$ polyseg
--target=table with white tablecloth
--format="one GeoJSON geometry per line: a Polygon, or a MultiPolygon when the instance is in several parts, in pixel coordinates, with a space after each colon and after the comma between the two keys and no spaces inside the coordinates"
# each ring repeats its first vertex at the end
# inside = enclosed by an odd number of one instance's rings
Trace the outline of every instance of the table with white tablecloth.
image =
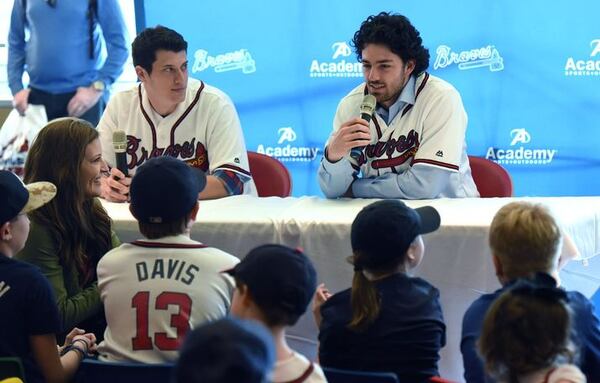
{"type": "MultiPolygon", "coordinates": [[[[482,293],[490,292],[500,287],[495,275],[487,242],[488,228],[494,215],[500,207],[512,201],[523,200],[542,203],[549,207],[562,226],[567,238],[564,256],[573,258],[561,272],[561,281],[566,288],[580,291],[589,297],[600,287],[600,257],[593,258],[600,252],[600,197],[449,199],[405,201],[412,208],[427,205],[435,206],[442,217],[439,231],[423,236],[426,248],[423,261],[414,273],[426,279],[440,290],[442,305],[447,326],[447,344],[442,353],[439,372],[446,378],[462,380],[462,364],[459,346],[462,316],[468,305],[482,293]]],[[[376,200],[362,199],[325,200],[316,197],[284,198],[259,198],[248,196],[236,196],[212,201],[201,201],[197,220],[192,230],[192,238],[221,249],[241,258],[253,247],[266,243],[279,243],[304,249],[314,263],[321,281],[333,292],[349,288],[354,270],[345,260],[351,254],[350,237],[350,226],[359,209],[376,200]]],[[[122,242],[140,238],[135,219],[129,214],[128,205],[102,202],[114,221],[114,227],[122,242]]],[[[316,344],[317,330],[308,312],[290,332],[293,337],[304,340],[310,345],[316,344]]]]}

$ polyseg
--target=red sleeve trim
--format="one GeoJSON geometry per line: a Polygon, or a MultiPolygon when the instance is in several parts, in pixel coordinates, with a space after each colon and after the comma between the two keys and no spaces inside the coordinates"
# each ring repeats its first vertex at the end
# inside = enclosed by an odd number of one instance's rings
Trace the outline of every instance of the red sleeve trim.
{"type": "Polygon", "coordinates": [[[423,163],[432,165],[446,168],[457,171],[459,170],[459,166],[442,162],[428,159],[417,159],[413,160],[412,165],[416,164],[417,163],[423,163]]]}

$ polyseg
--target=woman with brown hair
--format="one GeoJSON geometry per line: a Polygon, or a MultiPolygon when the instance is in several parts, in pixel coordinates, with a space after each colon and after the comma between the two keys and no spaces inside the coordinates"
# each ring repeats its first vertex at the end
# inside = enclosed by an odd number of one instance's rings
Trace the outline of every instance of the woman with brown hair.
{"type": "Polygon", "coordinates": [[[354,267],[354,276],[351,288],[332,295],[321,284],[316,292],[313,310],[319,330],[319,359],[322,366],[344,369],[396,373],[400,381],[413,383],[428,382],[430,377],[438,375],[439,350],[445,345],[445,327],[437,288],[422,279],[408,275],[409,271],[419,264],[424,254],[422,235],[436,230],[440,223],[440,216],[434,208],[429,206],[412,209],[399,200],[382,200],[369,205],[361,210],[351,225],[351,243],[353,254],[350,260],[354,267]]]}
{"type": "Polygon", "coordinates": [[[101,176],[108,170],[102,158],[102,151],[98,133],[88,122],[74,118],[63,118],[52,121],[40,131],[29,152],[25,165],[25,182],[49,181],[57,185],[58,193],[52,201],[31,214],[31,231],[25,247],[16,257],[22,260],[37,265],[48,279],[54,291],[62,321],[63,332],[76,326],[101,337],[104,331],[105,321],[97,285],[96,266],[100,258],[109,250],[118,244],[118,240],[111,230],[111,220],[97,199],[101,192],[101,176]]]}
{"type": "Polygon", "coordinates": [[[479,351],[484,359],[487,372],[499,382],[506,383],[585,383],[586,379],[577,366],[570,364],[574,361],[575,347],[571,340],[572,331],[571,324],[571,311],[568,305],[568,295],[564,290],[554,287],[555,282],[548,275],[538,275],[537,281],[521,280],[499,297],[490,308],[486,314],[479,342],[479,351]]]}

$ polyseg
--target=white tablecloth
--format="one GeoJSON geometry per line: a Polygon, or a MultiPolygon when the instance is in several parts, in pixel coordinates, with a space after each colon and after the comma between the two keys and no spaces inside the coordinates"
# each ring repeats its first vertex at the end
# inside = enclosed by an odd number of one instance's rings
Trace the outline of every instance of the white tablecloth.
{"type": "MultiPolygon", "coordinates": [[[[496,211],[506,203],[516,200],[524,200],[543,203],[552,210],[572,243],[567,242],[566,255],[577,259],[569,263],[561,272],[562,283],[567,288],[580,291],[590,297],[600,285],[600,257],[592,258],[600,252],[600,197],[561,197],[554,198],[439,199],[435,200],[406,201],[411,208],[430,204],[440,212],[442,225],[439,230],[423,237],[426,247],[423,262],[414,272],[439,288],[447,327],[447,345],[443,351],[440,372],[446,378],[462,380],[462,362],[459,348],[462,317],[468,305],[482,293],[490,292],[499,287],[494,271],[487,242],[488,227],[496,211]]],[[[266,243],[280,243],[303,248],[313,261],[318,272],[320,281],[325,282],[332,292],[350,287],[353,269],[345,260],[351,253],[349,236],[351,223],[360,209],[375,200],[358,199],[348,200],[326,200],[315,197],[292,198],[236,196],[213,201],[201,201],[197,221],[193,228],[192,237],[208,245],[217,247],[241,258],[253,247],[266,243]]],[[[139,238],[136,222],[129,212],[127,204],[103,203],[113,220],[115,229],[123,242],[139,238]]],[[[316,340],[317,330],[308,313],[289,333],[312,342],[316,340]]]]}

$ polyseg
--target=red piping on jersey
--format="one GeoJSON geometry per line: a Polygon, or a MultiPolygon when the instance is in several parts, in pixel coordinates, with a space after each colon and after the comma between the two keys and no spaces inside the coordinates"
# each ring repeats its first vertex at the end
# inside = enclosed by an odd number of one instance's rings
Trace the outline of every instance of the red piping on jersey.
{"type": "Polygon", "coordinates": [[[459,166],[442,162],[428,159],[417,159],[413,161],[411,165],[413,165],[416,163],[424,163],[433,165],[447,168],[458,171],[459,170],[459,166]]]}
{"type": "MultiPolygon", "coordinates": [[[[417,91],[415,95],[415,103],[421,91],[422,91],[426,84],[429,78],[429,75],[426,71],[424,74],[424,78],[417,91]]],[[[408,104],[404,109],[402,112],[401,117],[405,115],[413,106],[413,104],[408,104]]]]}
{"type": "MultiPolygon", "coordinates": [[[[197,104],[201,93],[204,88],[204,84],[201,80],[201,85],[197,92],[193,101],[184,112],[178,119],[175,123],[171,129],[170,140],[170,145],[174,144],[174,134],[175,130],[181,123],[185,118],[191,111],[193,107],[197,104]]],[[[156,147],[157,139],[156,134],[156,130],[155,126],[147,113],[144,108],[142,100],[141,83],[138,87],[139,102],[142,113],[146,120],[150,126],[152,134],[152,153],[156,147]]]]}
{"type": "Polygon", "coordinates": [[[171,144],[175,144],[175,131],[176,129],[190,112],[197,103],[200,97],[200,95],[204,88],[205,84],[201,80],[201,85],[197,92],[193,101],[175,123],[171,129],[170,138],[171,144]]]}
{"type": "Polygon", "coordinates": [[[307,369],[304,371],[302,375],[295,379],[283,383],[301,383],[305,381],[312,373],[314,369],[314,366],[312,362],[311,362],[307,369]]]}
{"type": "Polygon", "coordinates": [[[208,246],[201,244],[185,244],[163,243],[155,242],[141,241],[137,240],[130,243],[130,244],[141,247],[150,248],[163,248],[186,249],[196,249],[207,248],[208,246]]]}
{"type": "Polygon", "coordinates": [[[378,138],[379,140],[382,136],[382,131],[377,120],[376,116],[372,116],[374,117],[372,119],[375,125],[378,138]]]}
{"type": "Polygon", "coordinates": [[[215,170],[222,169],[228,169],[251,177],[251,173],[239,167],[234,166],[229,164],[224,164],[215,169],[215,170]]]}
{"type": "Polygon", "coordinates": [[[152,121],[149,117],[143,106],[142,99],[141,87],[141,83],[138,87],[138,91],[140,108],[142,112],[143,115],[150,126],[152,134],[152,145],[153,145],[151,153],[153,153],[156,148],[156,144],[157,140],[156,135],[156,130],[154,125],[152,121]]]}

